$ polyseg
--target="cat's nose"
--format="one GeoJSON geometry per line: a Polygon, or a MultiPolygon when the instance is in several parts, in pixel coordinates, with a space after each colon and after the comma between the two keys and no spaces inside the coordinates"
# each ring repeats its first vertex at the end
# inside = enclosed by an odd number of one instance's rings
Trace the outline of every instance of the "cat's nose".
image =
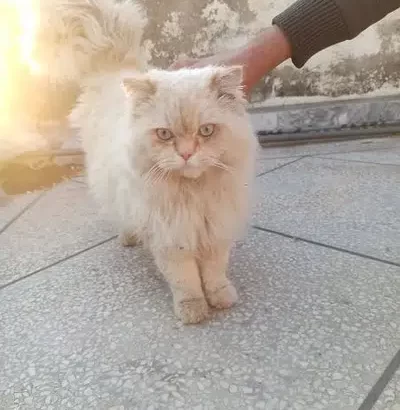
{"type": "Polygon", "coordinates": [[[192,157],[193,153],[194,152],[187,151],[185,152],[180,153],[180,156],[186,161],[187,161],[192,157]]]}

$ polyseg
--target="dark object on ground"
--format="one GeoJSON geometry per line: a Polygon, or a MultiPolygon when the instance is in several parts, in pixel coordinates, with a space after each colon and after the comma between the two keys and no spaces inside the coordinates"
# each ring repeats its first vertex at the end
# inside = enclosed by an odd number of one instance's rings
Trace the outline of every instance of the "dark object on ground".
{"type": "Polygon", "coordinates": [[[60,165],[56,164],[50,157],[41,159],[41,163],[30,164],[14,160],[7,163],[0,164],[0,186],[7,195],[15,195],[38,190],[49,188],[56,184],[80,174],[83,168],[74,164],[60,165]]]}

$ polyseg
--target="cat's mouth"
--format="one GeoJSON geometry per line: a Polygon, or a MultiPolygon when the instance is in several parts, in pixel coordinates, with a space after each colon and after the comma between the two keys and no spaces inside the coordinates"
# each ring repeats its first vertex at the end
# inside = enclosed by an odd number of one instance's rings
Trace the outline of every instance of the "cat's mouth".
{"type": "Polygon", "coordinates": [[[204,173],[205,169],[204,167],[195,166],[192,164],[187,163],[180,166],[166,167],[162,167],[155,165],[146,172],[146,180],[151,181],[157,182],[166,181],[171,178],[174,179],[186,178],[187,179],[196,179],[200,177],[204,173]]]}
{"type": "Polygon", "coordinates": [[[200,177],[203,173],[204,171],[205,170],[198,167],[194,167],[188,164],[186,164],[181,168],[180,173],[183,177],[191,179],[195,179],[200,177]]]}
{"type": "Polygon", "coordinates": [[[175,172],[178,176],[190,179],[195,179],[201,176],[205,170],[205,167],[198,163],[198,161],[193,161],[193,157],[187,161],[181,161],[178,166],[178,164],[176,164],[175,172]]]}

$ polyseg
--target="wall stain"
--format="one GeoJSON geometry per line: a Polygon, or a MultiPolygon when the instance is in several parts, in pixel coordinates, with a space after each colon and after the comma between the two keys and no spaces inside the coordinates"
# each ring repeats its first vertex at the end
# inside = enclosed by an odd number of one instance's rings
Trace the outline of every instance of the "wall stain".
{"type": "Polygon", "coordinates": [[[321,96],[334,97],[365,94],[386,87],[400,88],[400,54],[393,54],[382,51],[376,54],[359,58],[349,57],[335,62],[326,70],[321,72],[305,68],[301,70],[288,66],[274,70],[256,85],[251,96],[251,102],[261,102],[272,97],[311,96],[321,96]]]}
{"type": "Polygon", "coordinates": [[[144,41],[148,42],[153,53],[150,61],[152,65],[159,67],[166,68],[182,54],[197,57],[207,55],[213,52],[213,43],[222,37],[235,37],[246,31],[245,26],[255,19],[255,14],[249,9],[247,1],[237,0],[224,1],[220,0],[198,0],[194,2],[175,0],[169,0],[168,4],[159,0],[149,2],[141,1],[146,10],[149,22],[144,32],[144,41]],[[183,35],[178,38],[174,36],[166,35],[163,31],[166,22],[171,20],[171,14],[179,17],[177,22],[183,35]],[[233,24],[228,17],[237,16],[237,23],[233,24]]]}
{"type": "MultiPolygon", "coordinates": [[[[376,37],[380,45],[379,50],[374,50],[375,46],[371,46],[371,53],[363,54],[368,47],[355,48],[353,53],[345,53],[343,58],[332,52],[332,61],[311,68],[307,65],[302,69],[298,69],[291,65],[280,66],[263,78],[255,88],[251,96],[251,102],[261,102],[269,98],[299,96],[315,96],[334,97],[373,92],[383,87],[400,88],[400,18],[396,19],[385,19],[376,25],[376,37]]],[[[171,0],[167,7],[159,1],[146,4],[150,23],[146,30],[145,37],[153,54],[150,59],[150,63],[156,66],[166,68],[182,54],[193,57],[201,57],[212,54],[216,48],[221,49],[224,42],[229,46],[233,39],[242,36],[250,39],[255,28],[252,24],[258,17],[254,7],[250,8],[247,0],[201,0],[194,2],[171,0]],[[184,35],[180,36],[167,35],[163,28],[172,15],[184,35]]],[[[269,7],[274,8],[274,1],[268,1],[269,7]]]]}

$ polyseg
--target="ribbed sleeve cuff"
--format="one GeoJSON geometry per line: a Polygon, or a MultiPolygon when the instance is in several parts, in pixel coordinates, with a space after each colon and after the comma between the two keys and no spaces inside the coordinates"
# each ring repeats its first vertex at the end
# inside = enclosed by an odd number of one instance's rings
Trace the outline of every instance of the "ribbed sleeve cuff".
{"type": "Polygon", "coordinates": [[[291,46],[293,64],[297,67],[300,68],[316,53],[334,44],[341,42],[350,38],[349,31],[341,12],[334,0],[298,0],[283,12],[274,18],[272,23],[280,28],[285,34],[291,46]]]}

